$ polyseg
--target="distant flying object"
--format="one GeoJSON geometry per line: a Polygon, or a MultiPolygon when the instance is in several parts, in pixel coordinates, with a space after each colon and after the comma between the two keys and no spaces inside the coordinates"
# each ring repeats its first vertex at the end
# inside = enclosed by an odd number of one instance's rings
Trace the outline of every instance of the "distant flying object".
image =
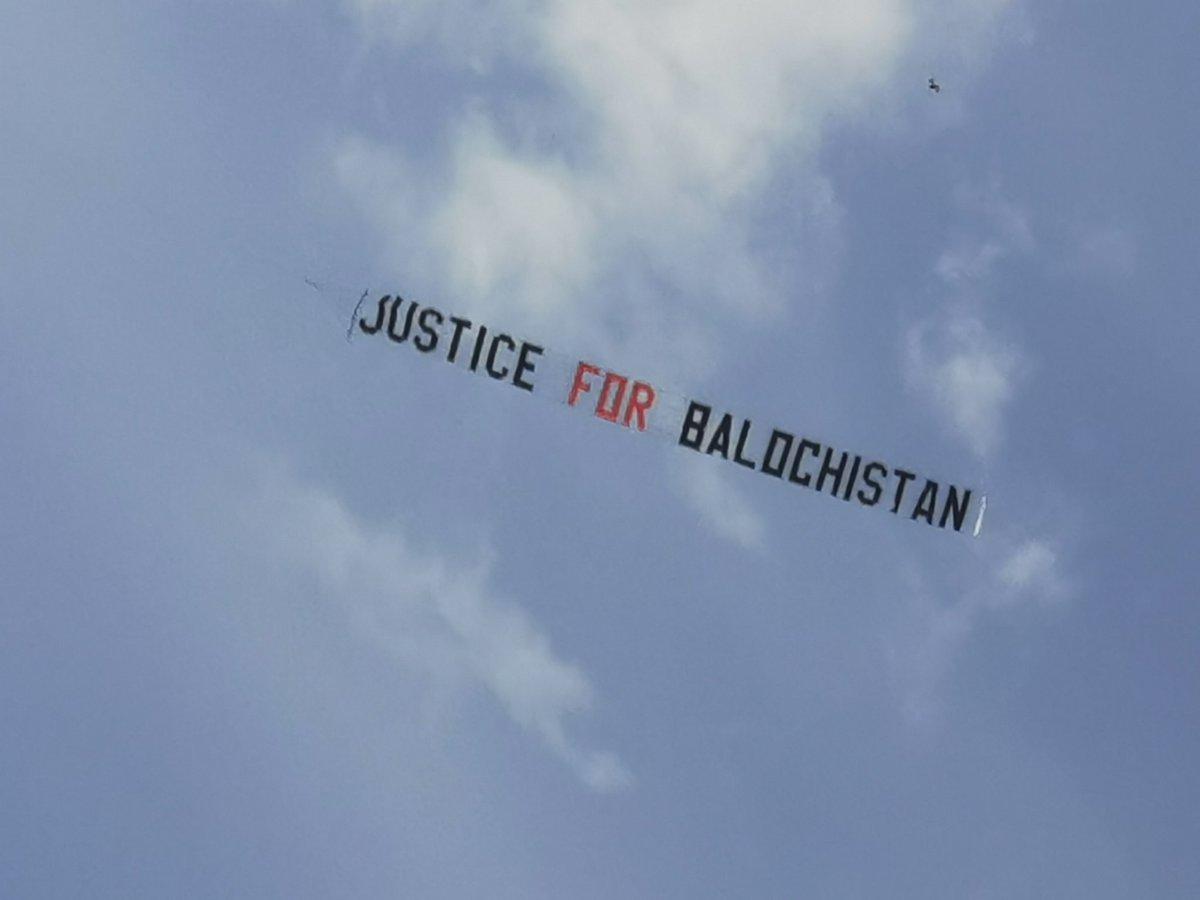
{"type": "Polygon", "coordinates": [[[939,84],[935,81],[934,77],[930,77],[928,82],[928,86],[931,91],[935,93],[940,93],[941,88],[939,84]]]}

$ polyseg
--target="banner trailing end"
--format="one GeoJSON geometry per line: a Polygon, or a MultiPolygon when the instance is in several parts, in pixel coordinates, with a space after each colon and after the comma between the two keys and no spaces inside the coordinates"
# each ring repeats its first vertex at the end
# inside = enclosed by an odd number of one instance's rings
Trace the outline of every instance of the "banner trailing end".
{"type": "Polygon", "coordinates": [[[973,537],[978,537],[981,531],[984,517],[987,506],[987,495],[982,495],[980,505],[973,531],[973,537]]]}

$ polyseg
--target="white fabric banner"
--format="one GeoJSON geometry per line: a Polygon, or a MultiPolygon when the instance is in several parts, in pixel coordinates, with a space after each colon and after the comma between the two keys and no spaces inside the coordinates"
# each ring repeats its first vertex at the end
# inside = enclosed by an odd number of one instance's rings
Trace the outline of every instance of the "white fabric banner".
{"type": "Polygon", "coordinates": [[[937,528],[979,536],[987,498],[977,490],[935,480],[852,451],[838,449],[801,432],[766,425],[662,389],[636,377],[612,371],[595,362],[577,359],[458,316],[390,294],[369,303],[365,293],[354,313],[351,329],[386,338],[397,344],[600,419],[617,427],[662,438],[692,451],[716,456],[778,481],[937,528]]]}

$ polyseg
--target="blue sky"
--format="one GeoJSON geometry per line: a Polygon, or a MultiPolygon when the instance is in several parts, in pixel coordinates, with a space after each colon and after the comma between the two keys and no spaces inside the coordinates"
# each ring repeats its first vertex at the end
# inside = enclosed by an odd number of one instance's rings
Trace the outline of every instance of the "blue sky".
{"type": "Polygon", "coordinates": [[[4,896],[853,897],[1195,897],[1200,721],[1194,454],[1200,423],[1194,163],[1198,130],[1197,7],[967,0],[728,4],[215,0],[207,3],[5,3],[0,68],[0,885],[4,896]],[[365,338],[344,341],[348,311],[364,288],[407,295],[713,402],[989,492],[988,523],[976,541],[813,496],[656,441],[644,440],[365,338]]]}

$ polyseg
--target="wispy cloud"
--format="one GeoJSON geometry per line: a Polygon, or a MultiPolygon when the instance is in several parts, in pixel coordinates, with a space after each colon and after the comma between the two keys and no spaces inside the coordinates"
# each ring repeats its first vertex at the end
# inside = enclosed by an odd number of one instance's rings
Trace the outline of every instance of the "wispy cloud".
{"type": "Polygon", "coordinates": [[[906,335],[905,370],[909,386],[927,397],[946,423],[981,458],[989,456],[1001,441],[1003,414],[1014,394],[1014,382],[1021,366],[1021,355],[1013,345],[1004,343],[987,329],[979,317],[970,313],[952,311],[910,327],[906,335]]]}
{"type": "Polygon", "coordinates": [[[705,525],[716,534],[748,550],[764,549],[766,528],[762,519],[742,493],[729,480],[729,473],[721,471],[713,459],[696,456],[686,458],[686,463],[672,466],[677,489],[689,507],[697,513],[705,525]]]}
{"type": "Polygon", "coordinates": [[[927,400],[949,428],[981,458],[989,457],[1002,442],[1004,413],[1025,370],[1025,356],[1016,344],[987,323],[993,318],[986,309],[999,264],[1011,257],[1032,252],[1036,243],[1027,213],[993,184],[981,189],[959,187],[954,198],[969,223],[952,237],[933,265],[934,273],[949,293],[940,309],[908,327],[902,349],[908,386],[927,400]]]}
{"type": "Polygon", "coordinates": [[[948,285],[962,289],[969,288],[972,282],[979,282],[991,276],[996,265],[1013,255],[1030,252],[1034,246],[1034,238],[1027,211],[1003,194],[997,184],[992,183],[983,188],[960,186],[955,192],[956,205],[968,216],[972,227],[961,229],[951,237],[949,245],[940,255],[934,267],[936,274],[948,285]]]}
{"type": "Polygon", "coordinates": [[[1057,553],[1047,544],[1039,540],[1025,540],[1011,554],[999,568],[997,574],[998,580],[1015,596],[1022,596],[1032,592],[1049,599],[1062,595],[1062,585],[1057,574],[1057,553]]]}
{"type": "Polygon", "coordinates": [[[1028,538],[1003,543],[976,583],[964,586],[955,602],[947,604],[937,599],[937,591],[915,574],[911,580],[911,626],[890,650],[904,717],[915,726],[935,721],[941,704],[942,685],[967,643],[991,619],[1016,615],[1019,610],[1050,606],[1069,599],[1071,592],[1054,542],[1041,538],[1028,538]]]}
{"type": "Polygon", "coordinates": [[[342,610],[350,623],[405,665],[429,674],[476,682],[494,696],[514,722],[537,737],[593,790],[612,791],[631,784],[631,776],[616,755],[581,748],[567,733],[567,719],[590,708],[596,693],[583,671],[559,657],[544,632],[525,611],[490,588],[487,561],[453,558],[415,547],[398,527],[375,527],[359,520],[333,495],[278,475],[269,479],[256,508],[263,529],[292,563],[311,570],[329,601],[342,610]]]}
{"type": "MultiPolygon", "coordinates": [[[[476,98],[452,113],[447,126],[452,148],[444,166],[407,178],[406,159],[361,136],[348,137],[336,155],[343,182],[389,238],[395,264],[410,272],[422,260],[431,283],[443,285],[463,307],[503,312],[505,319],[547,335],[581,331],[596,350],[615,340],[667,350],[677,334],[690,347],[702,346],[718,325],[757,320],[782,306],[787,275],[777,267],[787,252],[805,264],[805,284],[820,280],[841,212],[813,154],[830,120],[857,116],[888,87],[891,73],[922,27],[940,20],[937,11],[897,0],[860,0],[832,5],[814,0],[764,0],[750,14],[717,0],[630,3],[551,0],[489,4],[347,0],[368,31],[413,45],[429,39],[463,67],[521,69],[544,78],[541,115],[519,115],[476,98]],[[773,241],[770,267],[761,256],[757,228],[765,191],[782,169],[791,184],[804,184],[786,224],[795,241],[773,241]]],[[[953,2],[959,21],[987,21],[1003,3],[953,2]]],[[[704,367],[703,354],[679,354],[678,365],[704,367]]]]}

